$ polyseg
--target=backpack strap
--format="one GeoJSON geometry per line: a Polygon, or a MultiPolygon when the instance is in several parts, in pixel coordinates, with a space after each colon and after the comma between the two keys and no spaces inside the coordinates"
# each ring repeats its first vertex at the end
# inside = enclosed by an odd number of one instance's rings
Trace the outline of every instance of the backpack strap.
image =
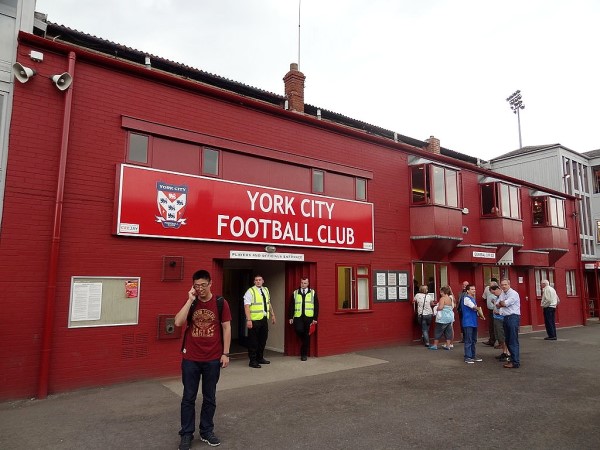
{"type": "Polygon", "coordinates": [[[219,321],[221,324],[222,313],[223,309],[224,299],[222,296],[218,296],[216,302],[217,302],[218,316],[219,321]]]}

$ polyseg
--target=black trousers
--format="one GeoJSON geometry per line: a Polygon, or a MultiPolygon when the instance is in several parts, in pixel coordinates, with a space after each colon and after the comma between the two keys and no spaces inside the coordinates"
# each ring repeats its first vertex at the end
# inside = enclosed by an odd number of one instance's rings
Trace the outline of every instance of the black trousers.
{"type": "Polygon", "coordinates": [[[312,318],[306,317],[296,317],[293,319],[293,323],[295,331],[301,342],[301,356],[307,356],[310,348],[310,334],[309,336],[310,325],[314,319],[312,318]]]}
{"type": "Polygon", "coordinates": [[[268,336],[268,320],[265,316],[262,320],[252,321],[252,328],[248,328],[248,354],[250,362],[258,362],[264,358],[264,351],[268,336]]]}

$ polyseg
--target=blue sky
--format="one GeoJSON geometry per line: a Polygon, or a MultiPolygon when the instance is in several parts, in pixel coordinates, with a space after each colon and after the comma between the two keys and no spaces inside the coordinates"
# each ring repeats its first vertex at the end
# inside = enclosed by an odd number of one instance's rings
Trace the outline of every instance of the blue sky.
{"type": "MultiPolygon", "coordinates": [[[[517,120],[505,99],[519,88],[526,108],[520,112],[523,146],[559,143],[579,153],[600,148],[598,129],[600,96],[598,45],[600,38],[600,2],[593,0],[506,0],[502,2],[468,0],[300,0],[300,69],[306,76],[305,102],[422,140],[434,134],[444,147],[487,160],[519,147],[517,120]]],[[[291,62],[298,62],[299,0],[37,0],[37,11],[49,14],[47,20],[275,93],[283,94],[283,78],[291,62]]]]}

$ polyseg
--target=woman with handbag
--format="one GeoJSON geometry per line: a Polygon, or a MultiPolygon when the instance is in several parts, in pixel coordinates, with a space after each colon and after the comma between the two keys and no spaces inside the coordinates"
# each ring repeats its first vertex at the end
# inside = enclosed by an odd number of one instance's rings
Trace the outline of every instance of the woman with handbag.
{"type": "Polygon", "coordinates": [[[437,350],[439,341],[443,336],[446,341],[446,345],[442,347],[446,350],[450,350],[452,347],[453,332],[454,312],[454,303],[450,295],[452,291],[449,286],[444,286],[440,288],[440,297],[437,308],[435,331],[435,337],[433,345],[429,346],[429,350],[437,350]]]}
{"type": "Polygon", "coordinates": [[[433,314],[432,309],[433,303],[431,294],[428,294],[428,288],[425,284],[419,287],[419,293],[416,294],[413,301],[415,306],[416,320],[418,326],[420,326],[422,333],[422,338],[423,344],[427,347],[429,347],[429,330],[432,320],[433,314]]]}

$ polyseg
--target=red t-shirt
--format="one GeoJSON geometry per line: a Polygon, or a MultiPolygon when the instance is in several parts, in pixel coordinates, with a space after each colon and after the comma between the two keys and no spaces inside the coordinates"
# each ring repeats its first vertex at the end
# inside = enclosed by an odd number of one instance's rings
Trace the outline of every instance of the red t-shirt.
{"type": "MultiPolygon", "coordinates": [[[[186,337],[183,358],[188,360],[197,361],[209,361],[219,359],[223,353],[222,338],[222,326],[218,319],[217,296],[213,295],[211,299],[207,302],[202,302],[199,298],[196,303],[190,326],[186,330],[187,335],[186,337]]],[[[224,300],[222,312],[221,322],[226,322],[231,321],[231,315],[228,302],[224,300]]]]}

